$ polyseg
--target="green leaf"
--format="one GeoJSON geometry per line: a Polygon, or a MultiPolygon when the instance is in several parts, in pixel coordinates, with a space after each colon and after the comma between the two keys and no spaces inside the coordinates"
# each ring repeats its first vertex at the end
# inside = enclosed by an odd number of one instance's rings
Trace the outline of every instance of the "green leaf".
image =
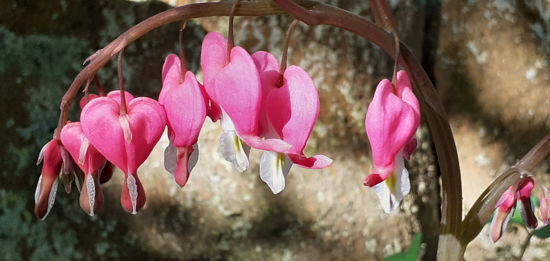
{"type": "Polygon", "coordinates": [[[545,239],[550,237],[550,225],[547,225],[543,227],[534,231],[533,234],[535,236],[541,239],[545,239]]]}
{"type": "Polygon", "coordinates": [[[416,233],[414,237],[412,242],[408,250],[408,251],[395,254],[384,258],[384,261],[417,261],[420,254],[420,250],[422,241],[422,233],[416,233]]]}

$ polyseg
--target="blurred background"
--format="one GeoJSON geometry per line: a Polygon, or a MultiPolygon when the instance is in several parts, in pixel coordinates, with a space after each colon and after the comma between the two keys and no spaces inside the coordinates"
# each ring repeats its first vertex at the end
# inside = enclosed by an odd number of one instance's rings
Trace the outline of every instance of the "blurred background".
{"type": "MultiPolygon", "coordinates": [[[[122,176],[118,169],[111,181],[104,186],[105,204],[98,214],[92,218],[79,209],[77,189],[67,195],[60,187],[54,207],[45,221],[38,221],[33,214],[34,192],[42,166],[34,166],[40,148],[50,139],[57,122],[61,97],[79,71],[85,58],[104,46],[130,27],[152,15],[172,7],[195,1],[52,0],[48,1],[0,1],[0,203],[0,260],[371,260],[377,260],[407,250],[415,234],[423,234],[422,255],[424,260],[434,260],[439,228],[439,185],[432,145],[424,123],[416,134],[420,144],[408,165],[413,189],[395,215],[384,214],[373,191],[361,185],[371,168],[370,151],[364,128],[364,116],[377,83],[382,79],[391,77],[393,61],[377,47],[354,35],[334,28],[301,24],[295,28],[289,49],[289,63],[303,67],[314,79],[320,94],[321,112],[306,149],[307,156],[322,153],[336,160],[332,167],[318,172],[292,167],[285,191],[276,196],[260,181],[258,164],[260,152],[252,151],[250,170],[240,174],[223,159],[217,149],[221,128],[207,119],[199,139],[200,157],[187,185],[180,189],[163,167],[162,156],[168,140],[163,137],[149,158],[138,171],[147,193],[147,204],[136,216],[126,213],[120,206],[122,176]]],[[[488,184],[502,171],[512,165],[550,129],[550,3],[545,0],[391,0],[390,4],[397,20],[402,38],[421,61],[440,92],[449,116],[457,144],[463,176],[462,182],[465,213],[488,184]]],[[[130,45],[124,52],[124,71],[127,89],[135,95],[157,98],[161,87],[161,67],[166,55],[178,50],[178,24],[171,24],[155,30],[130,45]]],[[[235,42],[250,51],[268,50],[280,58],[286,29],[291,19],[286,16],[235,18],[235,42]]],[[[466,260],[508,260],[518,255],[528,232],[513,223],[499,242],[491,244],[486,227],[466,251],[466,260]]],[[[184,32],[185,52],[191,70],[200,75],[200,45],[205,33],[212,31],[227,32],[227,17],[191,19],[184,32]]],[[[532,238],[524,256],[524,260],[545,260],[550,253],[550,242],[532,238]]],[[[372,19],[367,1],[331,0],[326,2],[372,19]]],[[[117,89],[116,62],[110,62],[97,75],[106,90],[117,89]]],[[[533,174],[549,186],[548,159],[533,174]]],[[[79,110],[74,107],[69,120],[78,121],[79,110]]]]}

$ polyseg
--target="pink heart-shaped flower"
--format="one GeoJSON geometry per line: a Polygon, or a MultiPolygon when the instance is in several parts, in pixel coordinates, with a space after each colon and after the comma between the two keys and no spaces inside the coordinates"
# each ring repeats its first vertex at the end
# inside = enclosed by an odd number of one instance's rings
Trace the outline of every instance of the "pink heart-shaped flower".
{"type": "Polygon", "coordinates": [[[66,124],[63,128],[60,135],[63,145],[69,152],[71,156],[80,168],[85,174],[84,182],[80,196],[80,204],[82,209],[89,214],[93,216],[103,204],[103,194],[99,184],[99,170],[105,163],[105,159],[90,143],[83,133],[80,122],[72,122],[66,124]]]}
{"type": "Polygon", "coordinates": [[[108,97],[102,97],[92,100],[83,110],[81,116],[82,128],[85,135],[93,146],[111,162],[121,169],[125,174],[125,184],[122,197],[122,203],[126,210],[134,213],[142,207],[145,202],[145,194],[136,173],[137,169],[146,159],[161,136],[166,124],[166,117],[162,106],[152,99],[144,97],[132,99],[127,105],[127,114],[120,115],[120,106],[118,102],[108,97]]]}
{"type": "Polygon", "coordinates": [[[208,101],[205,97],[203,89],[193,73],[188,70],[185,74],[185,79],[182,79],[180,60],[178,56],[171,54],[166,59],[163,68],[163,87],[159,96],[159,102],[163,107],[166,112],[169,138],[172,146],[176,147],[176,150],[167,149],[165,153],[165,165],[170,172],[174,175],[176,181],[180,186],[184,186],[188,179],[190,170],[188,162],[194,150],[192,146],[197,143],[198,136],[206,117],[208,101]],[[172,165],[166,163],[172,161],[172,165]]]}
{"type": "Polygon", "coordinates": [[[326,168],[332,164],[332,160],[324,155],[316,155],[312,157],[306,157],[303,152],[314,125],[317,119],[320,105],[317,89],[308,74],[301,68],[297,66],[290,66],[285,71],[283,77],[283,85],[279,88],[274,88],[269,92],[267,100],[265,104],[268,116],[271,123],[283,141],[293,145],[286,153],[293,162],[301,167],[317,169],[326,168]]]}

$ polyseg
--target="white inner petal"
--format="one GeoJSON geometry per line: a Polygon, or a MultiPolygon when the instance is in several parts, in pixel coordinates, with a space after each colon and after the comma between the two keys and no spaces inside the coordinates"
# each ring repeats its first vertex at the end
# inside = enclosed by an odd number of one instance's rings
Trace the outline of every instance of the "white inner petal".
{"type": "Polygon", "coordinates": [[[131,200],[132,206],[132,214],[136,214],[137,213],[136,209],[137,205],[137,200],[138,194],[136,181],[132,174],[128,174],[127,177],[127,187],[129,191],[129,195],[131,200]]]}
{"type": "Polygon", "coordinates": [[[193,151],[190,156],[188,164],[188,173],[191,173],[192,169],[194,168],[198,161],[199,155],[199,147],[197,143],[196,142],[193,146],[193,151]]]}
{"type": "Polygon", "coordinates": [[[38,165],[43,161],[44,155],[46,148],[49,144],[50,143],[46,143],[41,149],[40,154],[39,152],[39,157],[38,157],[36,165],[38,165]]]}
{"type": "Polygon", "coordinates": [[[224,159],[233,164],[238,171],[243,172],[249,167],[248,154],[250,151],[250,147],[243,142],[238,136],[235,131],[228,131],[224,130],[220,139],[220,145],[219,149],[224,159]]]}
{"type": "Polygon", "coordinates": [[[396,156],[393,172],[391,174],[385,181],[378,184],[373,187],[376,193],[380,200],[381,205],[385,213],[391,213],[395,211],[399,206],[402,200],[410,191],[410,182],[407,169],[404,166],[404,162],[403,153],[401,150],[396,156]]]}
{"type": "Polygon", "coordinates": [[[43,220],[47,217],[55,202],[56,195],[57,191],[58,183],[58,179],[56,178],[53,183],[50,192],[48,200],[48,208],[46,213],[42,219],[43,220]]]}
{"type": "Polygon", "coordinates": [[[173,144],[171,140],[170,139],[169,144],[165,149],[164,154],[164,166],[166,170],[167,171],[174,176],[177,165],[177,150],[175,146],[173,144]]]}
{"type": "Polygon", "coordinates": [[[40,175],[37,186],[35,192],[35,203],[37,203],[40,193],[41,189],[42,179],[42,175],[40,175]]]}
{"type": "Polygon", "coordinates": [[[269,151],[264,151],[262,154],[260,164],[260,177],[263,182],[265,182],[274,194],[277,194],[284,190],[286,183],[286,177],[290,169],[291,165],[290,161],[285,154],[269,151]]]}
{"type": "Polygon", "coordinates": [[[95,184],[92,175],[87,175],[86,180],[86,185],[89,202],[90,207],[90,211],[89,215],[92,216],[94,216],[94,212],[95,196],[96,193],[95,188],[95,184]]]}

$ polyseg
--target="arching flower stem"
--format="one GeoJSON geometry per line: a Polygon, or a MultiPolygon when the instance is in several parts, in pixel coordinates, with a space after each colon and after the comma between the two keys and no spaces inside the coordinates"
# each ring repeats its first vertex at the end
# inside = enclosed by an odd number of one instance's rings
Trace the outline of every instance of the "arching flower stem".
{"type": "Polygon", "coordinates": [[[179,44],[180,60],[181,74],[184,75],[188,70],[187,64],[184,53],[183,42],[183,31],[185,28],[187,23],[187,19],[182,22],[182,24],[179,31],[179,44]]]}
{"type": "Polygon", "coordinates": [[[290,24],[287,30],[286,36],[285,43],[281,60],[279,74],[279,78],[277,83],[277,87],[280,88],[283,84],[283,78],[287,65],[287,56],[291,33],[294,28],[299,21],[300,20],[294,19],[290,24]]]}

